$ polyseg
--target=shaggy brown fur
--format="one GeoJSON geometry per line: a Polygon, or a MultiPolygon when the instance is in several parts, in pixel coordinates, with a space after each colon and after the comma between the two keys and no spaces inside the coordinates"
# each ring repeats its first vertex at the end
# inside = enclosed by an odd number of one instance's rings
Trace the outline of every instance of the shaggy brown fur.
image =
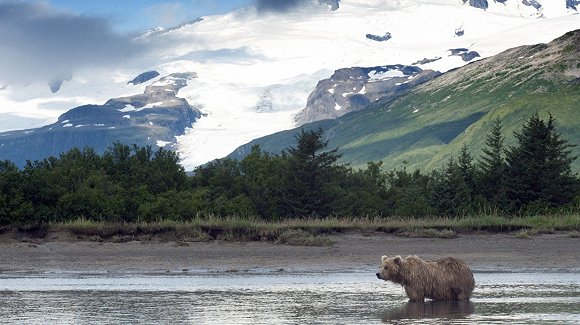
{"type": "Polygon", "coordinates": [[[416,256],[409,256],[403,259],[399,256],[389,258],[383,255],[380,272],[375,275],[380,279],[394,282],[403,286],[407,295],[411,301],[424,301],[425,298],[436,300],[469,300],[475,285],[473,274],[467,265],[461,260],[451,257],[447,257],[432,261],[425,261],[416,256]]]}

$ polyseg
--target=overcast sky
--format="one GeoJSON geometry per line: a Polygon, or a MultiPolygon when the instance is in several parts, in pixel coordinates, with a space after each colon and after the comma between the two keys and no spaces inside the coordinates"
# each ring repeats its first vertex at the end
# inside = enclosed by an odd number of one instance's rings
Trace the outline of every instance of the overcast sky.
{"type": "Polygon", "coordinates": [[[0,1],[0,83],[6,84],[19,83],[25,83],[38,80],[66,79],[77,69],[92,65],[108,65],[114,63],[121,63],[126,60],[141,52],[141,47],[124,34],[117,33],[112,27],[110,22],[106,17],[80,15],[58,10],[46,4],[16,1],[0,1]]]}
{"type": "Polygon", "coordinates": [[[130,32],[139,32],[155,27],[160,26],[165,28],[175,26],[202,16],[221,14],[246,6],[255,5],[259,11],[265,12],[286,11],[312,0],[172,0],[168,1],[158,0],[0,0],[0,3],[4,2],[11,3],[19,2],[24,3],[42,3],[56,10],[63,11],[76,15],[105,18],[110,23],[113,30],[123,33],[130,32]]]}
{"type": "Polygon", "coordinates": [[[315,0],[177,0],[173,1],[151,0],[0,0],[0,87],[13,84],[25,84],[36,81],[50,82],[69,79],[77,71],[84,68],[121,66],[147,54],[149,48],[135,40],[135,35],[157,26],[168,28],[193,20],[201,16],[221,14],[243,7],[255,5],[259,13],[284,12],[315,0]]]}
{"type": "Polygon", "coordinates": [[[80,69],[96,66],[104,67],[122,65],[148,53],[148,48],[134,40],[135,35],[155,26],[172,27],[205,15],[220,14],[248,5],[252,0],[229,0],[225,1],[207,0],[188,0],[172,1],[148,0],[0,0],[0,86],[14,84],[25,84],[36,81],[66,80],[80,69]]]}
{"type": "MultiPolygon", "coordinates": [[[[85,16],[98,16],[107,18],[115,30],[120,32],[141,31],[157,26],[170,27],[204,16],[224,13],[251,4],[254,0],[173,0],[167,1],[157,0],[35,0],[24,0],[29,3],[44,2],[57,9],[85,16]]],[[[285,2],[288,0],[269,0],[276,2],[285,2]]]]}

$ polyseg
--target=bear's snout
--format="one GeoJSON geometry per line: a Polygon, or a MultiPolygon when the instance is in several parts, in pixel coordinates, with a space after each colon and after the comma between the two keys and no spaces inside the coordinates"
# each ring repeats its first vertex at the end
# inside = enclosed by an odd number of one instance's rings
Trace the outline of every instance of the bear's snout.
{"type": "Polygon", "coordinates": [[[382,279],[380,273],[376,273],[376,275],[378,279],[382,279]]]}

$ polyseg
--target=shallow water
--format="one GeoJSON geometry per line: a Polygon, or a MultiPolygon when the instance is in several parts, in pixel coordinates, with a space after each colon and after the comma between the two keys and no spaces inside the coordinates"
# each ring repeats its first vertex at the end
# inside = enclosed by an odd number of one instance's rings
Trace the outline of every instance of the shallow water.
{"type": "Polygon", "coordinates": [[[540,323],[567,324],[580,322],[580,273],[476,273],[476,288],[471,302],[444,302],[408,303],[402,287],[376,279],[373,271],[349,273],[252,273],[114,274],[0,274],[0,323],[19,324],[160,324],[329,324],[374,324],[387,323],[408,324],[421,323],[460,324],[483,323],[487,324],[540,323]]]}

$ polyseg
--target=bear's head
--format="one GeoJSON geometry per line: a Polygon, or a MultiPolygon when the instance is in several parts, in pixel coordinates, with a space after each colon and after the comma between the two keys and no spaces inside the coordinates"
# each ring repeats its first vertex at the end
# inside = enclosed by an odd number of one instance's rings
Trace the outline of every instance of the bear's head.
{"type": "Polygon", "coordinates": [[[390,258],[386,256],[382,256],[381,261],[381,266],[379,271],[376,275],[378,279],[383,279],[381,280],[397,282],[399,275],[399,270],[403,261],[401,256],[392,257],[390,258]]]}

